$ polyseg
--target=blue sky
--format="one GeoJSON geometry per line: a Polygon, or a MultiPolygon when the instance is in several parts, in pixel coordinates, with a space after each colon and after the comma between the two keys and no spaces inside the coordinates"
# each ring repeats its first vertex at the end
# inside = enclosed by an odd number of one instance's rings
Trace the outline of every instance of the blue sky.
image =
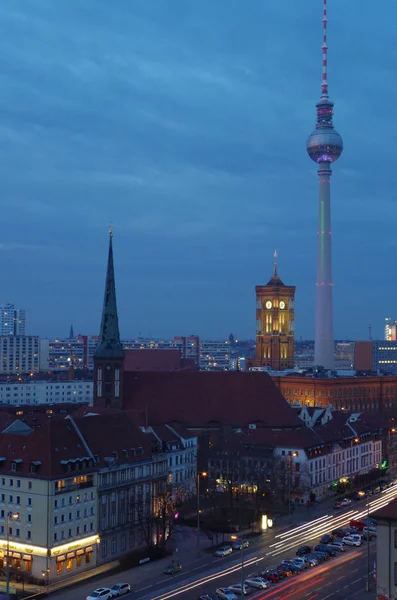
{"type": "MultiPolygon", "coordinates": [[[[296,335],[314,337],[317,194],[316,168],[305,152],[306,141],[315,123],[315,102],[319,99],[321,78],[322,0],[118,0],[2,0],[0,7],[0,177],[2,226],[0,242],[1,298],[28,309],[29,332],[45,336],[66,335],[72,322],[76,331],[95,335],[99,330],[107,248],[107,225],[114,222],[114,243],[121,336],[149,335],[166,337],[195,333],[204,338],[220,338],[232,332],[239,337],[254,337],[256,284],[266,283],[271,273],[273,250],[278,249],[280,275],[286,284],[296,285],[296,335]]],[[[385,316],[397,317],[396,247],[397,131],[395,113],[397,102],[397,51],[395,43],[396,0],[383,0],[382,5],[356,0],[329,0],[329,90],[335,105],[334,125],[344,139],[344,153],[333,169],[332,196],[335,337],[366,338],[369,322],[380,337],[385,316]]]]}

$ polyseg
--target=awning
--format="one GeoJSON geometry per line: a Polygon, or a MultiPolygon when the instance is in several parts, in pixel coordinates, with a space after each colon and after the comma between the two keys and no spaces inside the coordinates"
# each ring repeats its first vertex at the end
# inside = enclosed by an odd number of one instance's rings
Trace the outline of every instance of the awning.
{"type": "Polygon", "coordinates": [[[86,548],[85,551],[87,553],[93,552],[93,548],[94,547],[90,546],[86,548]]]}
{"type": "Polygon", "coordinates": [[[61,562],[65,560],[65,555],[61,555],[56,557],[56,562],[61,562]]]}
{"type": "Polygon", "coordinates": [[[71,559],[75,557],[75,552],[70,552],[68,553],[67,553],[66,557],[67,559],[71,559]]]}
{"type": "Polygon", "coordinates": [[[80,549],[76,551],[76,555],[79,556],[84,555],[84,550],[80,549]]]}
{"type": "Polygon", "coordinates": [[[23,560],[26,561],[32,561],[32,556],[30,555],[25,555],[27,554],[23,555],[23,560]]]}
{"type": "Polygon", "coordinates": [[[21,553],[16,552],[12,552],[12,557],[14,558],[21,559],[22,556],[21,553]]]}

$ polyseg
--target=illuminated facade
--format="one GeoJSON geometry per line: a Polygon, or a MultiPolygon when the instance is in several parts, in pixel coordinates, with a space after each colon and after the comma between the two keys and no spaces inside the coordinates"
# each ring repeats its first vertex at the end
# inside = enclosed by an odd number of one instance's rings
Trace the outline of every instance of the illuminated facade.
{"type": "Polygon", "coordinates": [[[397,321],[392,321],[392,319],[388,317],[389,318],[385,318],[384,336],[384,340],[387,341],[396,341],[397,337],[397,321]]]}
{"type": "Polygon", "coordinates": [[[334,348],[333,325],[331,252],[331,217],[330,198],[331,164],[337,160],[343,151],[343,144],[341,136],[335,131],[332,120],[334,103],[329,99],[328,93],[327,70],[327,19],[326,0],[324,0],[323,28],[323,43],[322,47],[323,61],[323,68],[321,94],[320,101],[316,104],[317,114],[315,129],[309,137],[307,143],[307,151],[311,159],[318,164],[319,194],[318,240],[316,294],[315,361],[315,365],[330,369],[334,368],[334,348]]]}
{"type": "Polygon", "coordinates": [[[22,405],[56,404],[67,403],[86,403],[91,405],[93,400],[93,385],[92,381],[82,381],[78,380],[70,381],[33,381],[12,382],[0,383],[0,404],[13,405],[17,406],[22,405]]]}
{"type": "Polygon", "coordinates": [[[11,336],[13,335],[26,336],[26,314],[25,309],[14,308],[16,307],[12,304],[6,304],[1,306],[0,307],[0,336],[11,336]]]}
{"type": "Polygon", "coordinates": [[[294,367],[294,308],[295,286],[285,286],[278,275],[276,259],[273,268],[273,274],[267,285],[256,286],[256,359],[249,361],[251,367],[266,367],[276,370],[290,369],[294,367]]]}
{"type": "Polygon", "coordinates": [[[0,374],[13,374],[36,373],[40,371],[40,345],[39,338],[35,336],[9,335],[11,336],[0,336],[0,374]]]}

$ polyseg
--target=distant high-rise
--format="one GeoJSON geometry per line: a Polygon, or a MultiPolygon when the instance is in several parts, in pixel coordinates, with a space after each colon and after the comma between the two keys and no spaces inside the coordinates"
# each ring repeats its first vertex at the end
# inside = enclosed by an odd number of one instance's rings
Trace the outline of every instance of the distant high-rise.
{"type": "Polygon", "coordinates": [[[15,335],[26,336],[26,314],[25,309],[16,308],[13,304],[8,303],[0,306],[0,336],[8,336],[15,335]]]}
{"type": "Polygon", "coordinates": [[[326,0],[324,0],[322,60],[323,69],[320,101],[316,104],[317,116],[315,129],[309,137],[307,143],[307,151],[311,159],[318,164],[319,190],[318,252],[317,257],[315,350],[315,364],[322,366],[327,369],[332,369],[334,365],[334,346],[333,323],[332,290],[331,241],[330,182],[332,172],[330,165],[338,159],[343,149],[342,137],[335,131],[332,120],[334,103],[328,98],[327,65],[327,17],[326,0]]]}
{"type": "Polygon", "coordinates": [[[389,317],[385,319],[384,336],[384,340],[387,341],[396,341],[397,337],[397,321],[394,321],[389,317]]]}

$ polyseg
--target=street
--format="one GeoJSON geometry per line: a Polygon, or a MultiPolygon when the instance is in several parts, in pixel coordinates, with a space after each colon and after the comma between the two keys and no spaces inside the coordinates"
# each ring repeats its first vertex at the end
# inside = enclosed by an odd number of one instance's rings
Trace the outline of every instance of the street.
{"type": "MultiPolygon", "coordinates": [[[[184,600],[195,600],[203,593],[214,593],[216,588],[241,582],[241,562],[244,562],[244,578],[260,569],[276,567],[282,559],[294,556],[297,548],[302,544],[315,545],[323,535],[348,524],[351,519],[364,518],[367,514],[367,507],[365,501],[352,504],[341,511],[331,510],[319,517],[280,530],[270,530],[263,535],[251,540],[249,548],[242,551],[233,551],[232,555],[221,558],[214,557],[212,552],[205,552],[180,573],[173,576],[163,574],[163,568],[168,565],[164,560],[133,569],[114,575],[103,575],[74,587],[51,594],[57,600],[69,600],[77,595],[83,600],[95,587],[111,587],[116,582],[125,581],[131,584],[132,590],[129,600],[167,600],[172,598],[184,600]]],[[[257,600],[261,599],[280,600],[340,600],[365,594],[365,588],[368,563],[371,575],[370,580],[374,589],[373,574],[376,542],[372,541],[369,545],[369,563],[367,541],[359,548],[349,547],[342,553],[321,564],[293,577],[269,586],[268,590],[254,591],[248,597],[257,600]]],[[[370,513],[385,505],[397,495],[397,484],[370,500],[370,513]]],[[[179,557],[183,566],[184,557],[182,553],[179,557]]],[[[367,593],[366,597],[372,599],[374,595],[367,593]]]]}

